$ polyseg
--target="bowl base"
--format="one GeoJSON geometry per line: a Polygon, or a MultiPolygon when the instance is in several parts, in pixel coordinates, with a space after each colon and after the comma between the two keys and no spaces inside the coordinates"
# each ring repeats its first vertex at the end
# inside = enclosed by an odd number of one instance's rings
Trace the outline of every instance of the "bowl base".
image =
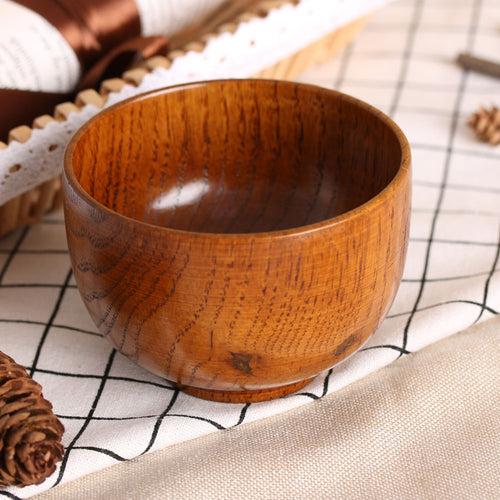
{"type": "Polygon", "coordinates": [[[256,390],[228,391],[204,389],[196,387],[179,384],[175,384],[177,388],[190,395],[203,399],[217,402],[236,403],[242,403],[266,401],[287,395],[299,390],[311,382],[315,377],[291,384],[282,386],[264,389],[256,390]]]}

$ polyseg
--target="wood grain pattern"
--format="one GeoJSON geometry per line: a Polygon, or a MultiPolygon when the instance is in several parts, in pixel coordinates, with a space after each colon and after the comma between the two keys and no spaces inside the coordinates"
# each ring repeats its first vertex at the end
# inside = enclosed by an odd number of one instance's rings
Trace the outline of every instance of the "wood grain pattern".
{"type": "Polygon", "coordinates": [[[118,350],[143,367],[170,380],[194,395],[222,401],[257,401],[289,393],[352,353],[369,338],[387,314],[401,279],[407,247],[411,181],[409,146],[403,134],[391,120],[369,106],[337,92],[301,84],[261,80],[227,80],[176,87],[136,97],[107,109],[80,129],[66,152],[63,181],[68,242],[76,278],[82,297],[95,323],[118,350]]]}

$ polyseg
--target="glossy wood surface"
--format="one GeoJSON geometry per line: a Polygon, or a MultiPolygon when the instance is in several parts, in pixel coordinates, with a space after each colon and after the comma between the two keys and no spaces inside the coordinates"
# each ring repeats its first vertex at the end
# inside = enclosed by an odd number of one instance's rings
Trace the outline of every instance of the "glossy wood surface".
{"type": "Polygon", "coordinates": [[[236,80],[187,85],[139,96],[107,110],[88,122],[72,141],[66,153],[63,178],[68,242],[76,279],[84,301],[95,323],[116,348],[141,366],[172,381],[187,392],[210,399],[237,402],[268,399],[294,391],[359,348],[382,322],[393,300],[402,275],[407,246],[410,205],[410,149],[403,134],[392,121],[368,105],[333,91],[295,83],[257,80],[236,80]]]}

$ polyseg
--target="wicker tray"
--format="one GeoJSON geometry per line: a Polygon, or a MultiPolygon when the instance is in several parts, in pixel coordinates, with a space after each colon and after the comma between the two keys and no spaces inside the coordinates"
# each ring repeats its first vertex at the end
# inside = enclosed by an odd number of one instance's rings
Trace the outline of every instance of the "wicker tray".
{"type": "MultiPolygon", "coordinates": [[[[257,16],[266,17],[272,9],[278,8],[288,3],[296,4],[298,0],[259,1],[248,0],[232,12],[225,11],[223,16],[213,16],[205,25],[193,27],[179,34],[172,42],[173,50],[165,57],[159,56],[143,61],[135,67],[125,72],[121,77],[103,81],[98,92],[91,89],[80,92],[74,102],[61,103],[56,107],[52,116],[44,115],[35,119],[31,126],[23,125],[11,130],[8,137],[9,145],[12,141],[25,142],[30,138],[33,129],[42,129],[49,123],[55,121],[65,121],[70,113],[77,112],[85,105],[92,104],[100,108],[104,106],[110,93],[118,91],[127,84],[138,86],[146,74],[158,67],[169,68],[175,58],[184,56],[188,51],[202,51],[209,40],[224,33],[235,32],[239,24],[257,16]]],[[[275,64],[256,73],[252,77],[282,79],[291,79],[311,65],[322,61],[341,51],[362,29],[370,16],[366,15],[347,24],[275,64]]],[[[57,176],[4,203],[0,208],[0,237],[18,228],[38,223],[44,214],[60,207],[62,202],[61,179],[57,176]]],[[[10,172],[14,173],[21,166],[17,164],[10,167],[10,172]]],[[[7,144],[0,142],[0,149],[8,148],[7,144]]]]}

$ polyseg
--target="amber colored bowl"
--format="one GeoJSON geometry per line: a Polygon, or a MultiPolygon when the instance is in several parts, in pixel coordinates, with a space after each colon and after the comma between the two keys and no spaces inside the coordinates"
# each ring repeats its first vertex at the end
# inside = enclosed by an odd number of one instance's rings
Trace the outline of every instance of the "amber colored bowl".
{"type": "Polygon", "coordinates": [[[261,80],[225,80],[177,86],[138,96],[106,109],[83,126],[67,148],[63,176],[67,238],[76,281],[88,311],[104,336],[123,354],[150,371],[169,380],[188,393],[211,400],[233,402],[260,401],[291,393],[354,352],[369,338],[385,318],[400,283],[407,249],[411,191],[410,150],[406,137],[390,118],[363,102],[331,90],[292,82],[261,80]]]}

